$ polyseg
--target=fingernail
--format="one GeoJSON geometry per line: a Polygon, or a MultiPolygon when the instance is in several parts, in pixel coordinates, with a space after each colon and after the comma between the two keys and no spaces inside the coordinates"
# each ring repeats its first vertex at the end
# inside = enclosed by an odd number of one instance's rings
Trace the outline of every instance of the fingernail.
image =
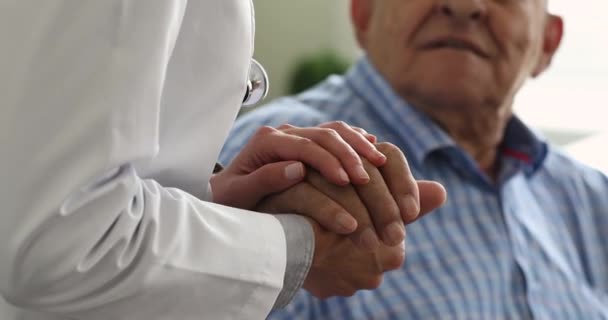
{"type": "Polygon", "coordinates": [[[304,176],[304,169],[302,163],[297,162],[287,166],[284,170],[285,174],[285,177],[290,180],[298,180],[304,176]]]}
{"type": "Polygon", "coordinates": [[[389,225],[385,228],[385,240],[389,240],[388,241],[387,245],[392,246],[394,246],[404,241],[405,235],[405,231],[403,226],[402,223],[398,222],[394,222],[389,225]]]}
{"type": "Polygon", "coordinates": [[[363,180],[368,181],[370,180],[370,178],[368,174],[364,168],[363,166],[357,166],[356,168],[356,172],[358,177],[363,180]]]}
{"type": "Polygon", "coordinates": [[[336,215],[336,223],[346,232],[351,232],[355,230],[357,226],[356,220],[350,215],[346,213],[340,213],[336,215]]]}
{"type": "Polygon", "coordinates": [[[350,182],[348,175],[344,169],[340,168],[338,172],[339,177],[342,182],[346,183],[350,182]]]}
{"type": "Polygon", "coordinates": [[[402,197],[401,203],[402,209],[405,210],[405,214],[408,220],[411,221],[413,220],[419,215],[420,211],[419,205],[415,198],[411,195],[408,195],[403,198],[402,197]]]}
{"type": "Polygon", "coordinates": [[[367,228],[369,229],[367,229],[361,233],[360,238],[361,243],[364,247],[369,249],[371,250],[376,249],[379,244],[378,238],[377,238],[375,233],[374,230],[367,228]]]}

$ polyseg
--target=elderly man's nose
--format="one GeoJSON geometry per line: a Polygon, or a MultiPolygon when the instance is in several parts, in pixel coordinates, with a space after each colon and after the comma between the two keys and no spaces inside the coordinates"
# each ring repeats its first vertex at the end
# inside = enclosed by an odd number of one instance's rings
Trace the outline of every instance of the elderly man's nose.
{"type": "Polygon", "coordinates": [[[485,5],[482,0],[439,0],[439,10],[441,14],[450,18],[459,20],[463,22],[470,21],[478,21],[482,19],[485,13],[485,5]]]}

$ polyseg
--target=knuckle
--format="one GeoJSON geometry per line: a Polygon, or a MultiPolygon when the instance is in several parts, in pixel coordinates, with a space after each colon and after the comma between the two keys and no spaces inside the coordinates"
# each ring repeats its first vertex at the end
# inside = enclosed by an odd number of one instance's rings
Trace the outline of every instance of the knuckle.
{"type": "Polygon", "coordinates": [[[360,127],[351,126],[352,129],[362,134],[367,134],[367,131],[364,129],[360,127]]]}
{"type": "Polygon", "coordinates": [[[350,127],[346,122],[342,121],[334,121],[335,126],[339,127],[340,128],[350,128],[350,127]]]}
{"type": "Polygon", "coordinates": [[[340,134],[334,129],[330,128],[324,128],[321,130],[321,134],[324,138],[333,139],[338,139],[340,138],[340,134]]]}
{"type": "Polygon", "coordinates": [[[304,137],[298,137],[296,142],[299,146],[299,147],[303,149],[307,149],[312,147],[316,145],[316,143],[312,140],[308,138],[304,137]]]}
{"type": "Polygon", "coordinates": [[[290,124],[287,123],[283,124],[276,128],[280,130],[291,129],[295,128],[296,127],[290,124]]]}
{"type": "Polygon", "coordinates": [[[367,161],[364,157],[360,156],[352,147],[347,147],[344,151],[340,158],[345,164],[352,165],[363,165],[367,172],[369,172],[369,169],[364,165],[364,161],[367,161]]]}
{"type": "Polygon", "coordinates": [[[380,151],[386,154],[390,154],[401,153],[401,151],[398,147],[391,143],[387,142],[379,142],[381,143],[376,143],[376,148],[380,151]]]}
{"type": "Polygon", "coordinates": [[[322,199],[319,199],[318,204],[319,208],[319,212],[322,217],[326,217],[330,220],[330,217],[335,217],[338,213],[342,212],[341,208],[335,204],[335,203],[330,200],[326,198],[322,199]]]}
{"type": "Polygon", "coordinates": [[[254,135],[254,138],[260,138],[267,135],[275,133],[277,131],[276,129],[269,126],[263,126],[256,130],[256,131],[254,135]]]}
{"type": "Polygon", "coordinates": [[[338,121],[333,121],[325,123],[323,126],[324,127],[340,129],[349,129],[351,128],[347,123],[343,121],[337,120],[338,121]]]}
{"type": "Polygon", "coordinates": [[[376,144],[376,148],[382,153],[389,159],[399,159],[405,163],[407,166],[407,159],[401,149],[393,144],[385,142],[380,143],[376,144]]]}

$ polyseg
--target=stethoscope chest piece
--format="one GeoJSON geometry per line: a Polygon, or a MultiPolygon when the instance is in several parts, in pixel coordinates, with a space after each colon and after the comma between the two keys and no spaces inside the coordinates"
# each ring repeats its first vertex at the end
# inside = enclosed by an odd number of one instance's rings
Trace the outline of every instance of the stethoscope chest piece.
{"type": "Polygon", "coordinates": [[[249,77],[245,94],[242,105],[248,107],[256,104],[265,98],[268,92],[269,88],[269,80],[267,74],[265,70],[260,63],[253,59],[252,60],[249,73],[249,77]]]}

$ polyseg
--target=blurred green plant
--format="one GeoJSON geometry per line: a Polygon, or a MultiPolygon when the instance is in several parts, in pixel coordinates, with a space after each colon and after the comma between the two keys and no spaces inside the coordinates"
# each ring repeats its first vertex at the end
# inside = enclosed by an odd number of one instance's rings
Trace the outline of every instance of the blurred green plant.
{"type": "Polygon", "coordinates": [[[306,56],[297,61],[288,80],[288,94],[296,94],[312,87],[322,81],[330,75],[335,74],[343,74],[348,68],[350,64],[347,59],[339,55],[332,50],[325,50],[318,53],[306,56]]]}

